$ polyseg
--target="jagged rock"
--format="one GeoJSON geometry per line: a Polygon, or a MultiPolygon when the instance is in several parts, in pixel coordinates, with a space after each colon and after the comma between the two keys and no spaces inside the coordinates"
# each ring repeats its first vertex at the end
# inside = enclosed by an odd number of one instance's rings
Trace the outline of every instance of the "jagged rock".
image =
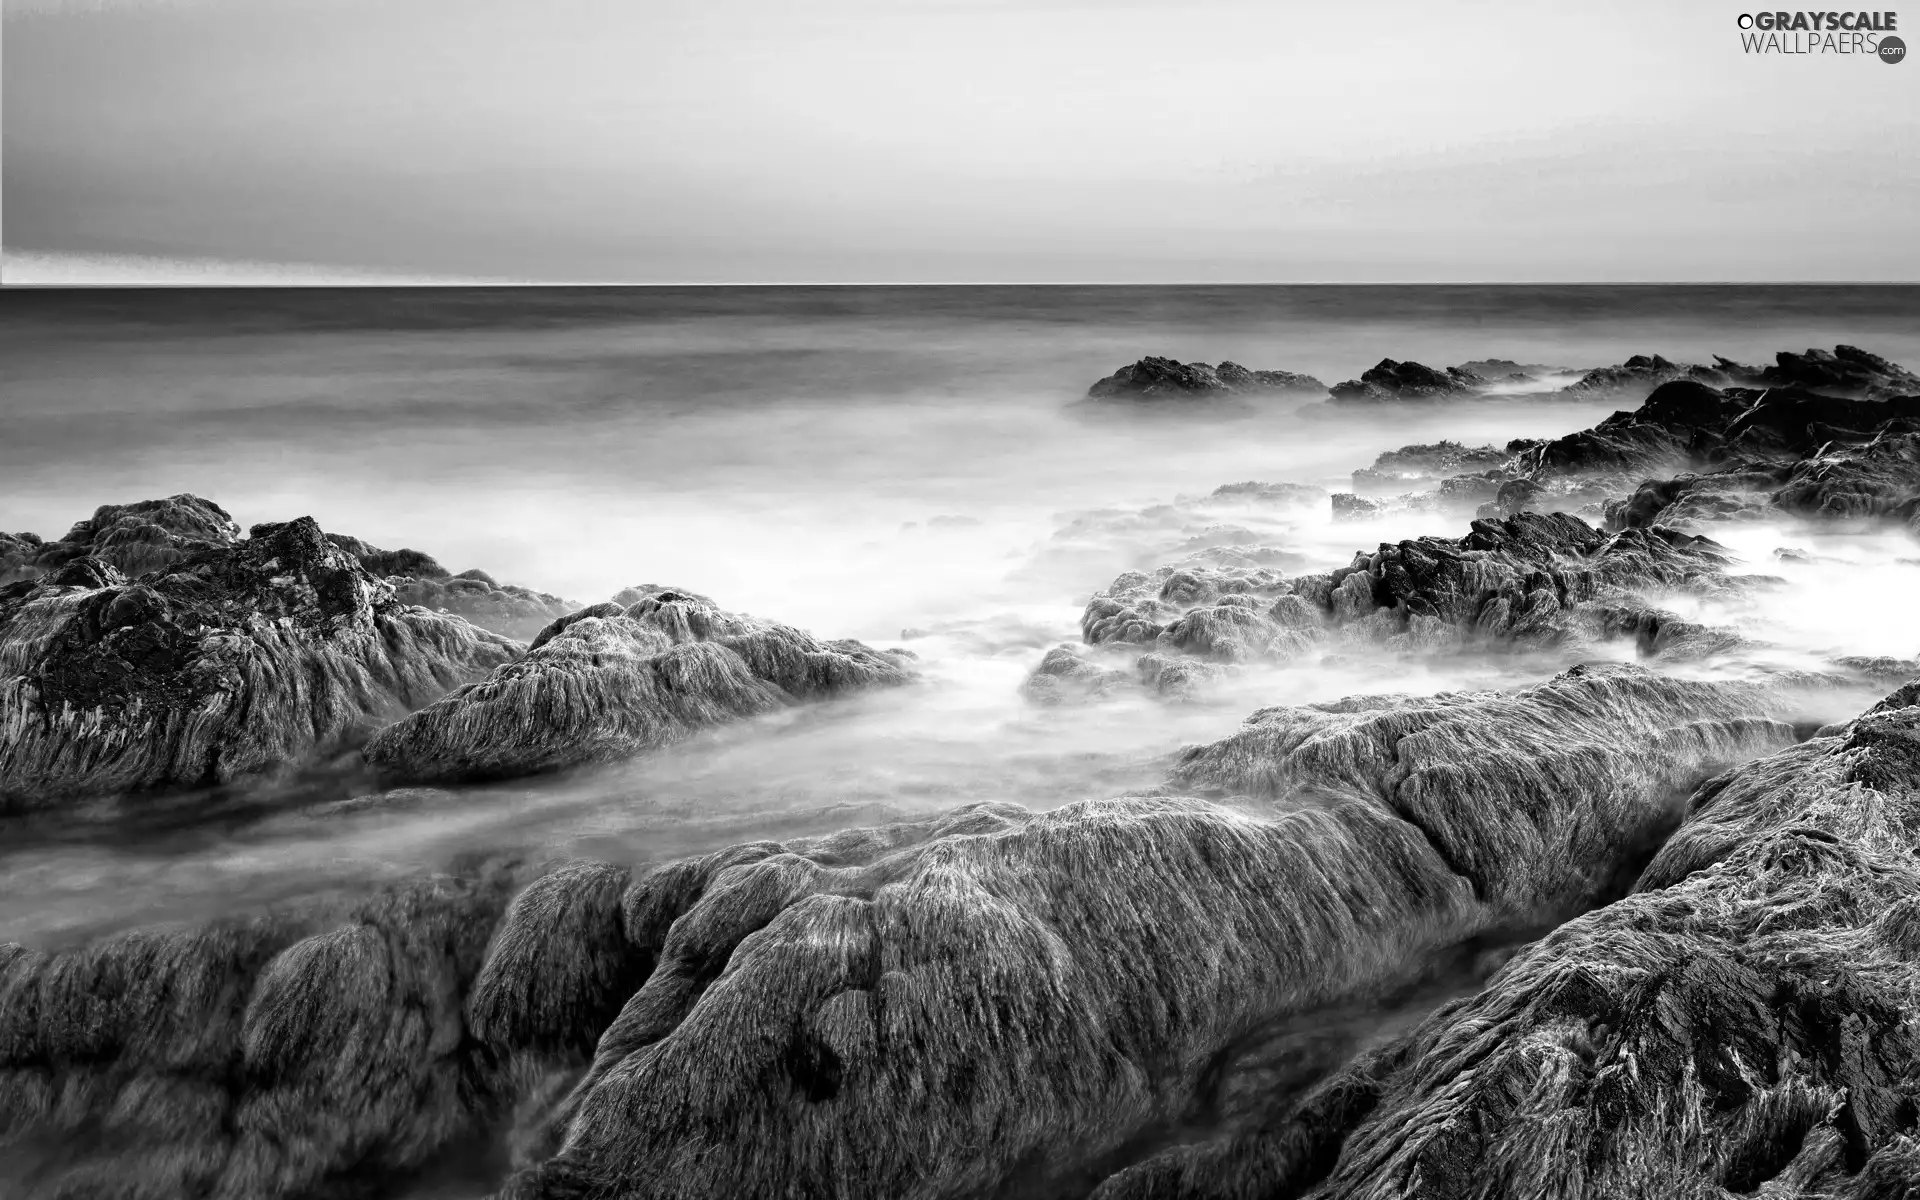
{"type": "Polygon", "coordinates": [[[1851,723],[1709,781],[1692,794],[1682,826],[1650,862],[1630,896],[1568,923],[1512,958],[1477,995],[1447,1004],[1409,1034],[1384,1040],[1280,1110],[1209,1142],[1176,1148],[1119,1174],[1097,1191],[1097,1200],[1211,1200],[1260,1194],[1319,1198],[1794,1195],[1849,1200],[1920,1195],[1920,1143],[1914,1139],[1914,1096],[1920,1093],[1920,1038],[1911,1019],[1920,977],[1920,687],[1909,684],[1851,723]]]}
{"type": "Polygon", "coordinates": [[[1525,513],[1512,518],[1473,521],[1472,530],[1464,539],[1424,538],[1383,545],[1373,554],[1357,554],[1352,565],[1332,573],[1328,617],[1370,642],[1413,648],[1423,635],[1416,622],[1439,622],[1460,638],[1481,645],[1555,646],[1607,630],[1583,626],[1582,606],[1595,599],[1617,599],[1637,588],[1689,588],[1720,579],[1729,560],[1724,550],[1709,540],[1662,529],[1634,530],[1610,536],[1569,515],[1525,513]]]}
{"type": "Polygon", "coordinates": [[[1412,445],[1380,454],[1370,468],[1355,471],[1352,476],[1354,493],[1360,495],[1398,495],[1415,486],[1439,481],[1455,475],[1483,473],[1504,467],[1511,455],[1506,449],[1490,446],[1468,447],[1456,442],[1443,441],[1437,443],[1412,445]]]}
{"type": "Polygon", "coordinates": [[[651,975],[598,1041],[593,1064],[551,1116],[551,1133],[523,1141],[535,1163],[505,1189],[514,1200],[580,1195],[832,1194],[849,1198],[984,1193],[1014,1184],[1051,1195],[1133,1139],[1198,1107],[1210,1085],[1210,1064],[1246,1030],[1370,994],[1434,951],[1476,934],[1583,907],[1615,892],[1617,874],[1671,823],[1670,793],[1716,768],[1792,742],[1760,690],[1674,682],[1630,669],[1568,675],[1515,697],[1453,697],[1337,712],[1340,706],[1264,712],[1230,742],[1190,754],[1178,782],[1248,791],[1242,807],[1168,795],[1076,804],[1040,815],[1009,807],[978,812],[980,833],[883,841],[890,852],[761,845],[659,872],[627,896],[627,941],[657,948],[651,975]]]}
{"type": "Polygon", "coordinates": [[[1811,348],[1803,354],[1778,352],[1776,364],[1756,373],[1756,383],[1770,387],[1788,386],[1853,398],[1886,399],[1898,396],[1920,396],[1920,376],[1880,356],[1844,343],[1831,351],[1811,348]]]}
{"type": "Polygon", "coordinates": [[[166,498],[98,507],[92,517],[79,522],[60,540],[45,543],[33,534],[0,535],[0,583],[51,572],[76,559],[87,556],[111,565],[123,574],[133,578],[170,565],[197,554],[231,545],[240,535],[239,527],[219,504],[185,493],[166,498]]]}
{"type": "Polygon", "coordinates": [[[852,641],[819,642],[797,629],[721,611],[699,598],[664,589],[627,606],[607,602],[558,618],[533,639],[526,656],[381,730],[364,748],[367,762],[391,781],[424,783],[511,777],[591,763],[626,759],[719,724],[870,686],[906,683],[911,677],[901,654],[882,653],[852,641]]]}
{"type": "Polygon", "coordinates": [[[131,582],[109,564],[91,557],[74,558],[47,577],[0,588],[0,807],[28,807],[159,787],[211,785],[299,766],[351,746],[375,728],[512,659],[519,645],[459,620],[400,605],[388,588],[327,540],[310,517],[253,527],[250,538],[201,551],[131,582]]]}
{"type": "Polygon", "coordinates": [[[1920,434],[1890,432],[1906,422],[1895,419],[1864,444],[1847,445],[1837,439],[1799,460],[1752,461],[1713,472],[1691,473],[1643,483],[1631,497],[1608,510],[1610,526],[1631,529],[1657,523],[1680,527],[1737,519],[1755,520],[1791,516],[1831,519],[1889,518],[1905,522],[1920,514],[1920,434]]]}
{"type": "Polygon", "coordinates": [[[1084,640],[1091,645],[1126,643],[1235,661],[1290,655],[1300,639],[1297,631],[1275,623],[1268,614],[1270,603],[1292,591],[1283,573],[1270,568],[1162,568],[1152,572],[1127,572],[1091,599],[1080,620],[1084,640]]]}
{"type": "Polygon", "coordinates": [[[1282,371],[1255,371],[1225,360],[1217,368],[1208,363],[1182,363],[1168,358],[1149,356],[1096,382],[1087,392],[1088,399],[1182,399],[1272,393],[1324,395],[1327,387],[1313,377],[1282,371]]]}
{"type": "Polygon", "coordinates": [[[1334,401],[1342,403],[1370,403],[1417,400],[1432,400],[1471,392],[1488,382],[1479,376],[1457,367],[1440,370],[1412,361],[1403,362],[1384,358],[1358,378],[1334,385],[1331,390],[1334,401]]]}
{"type": "Polygon", "coordinates": [[[1644,396],[1660,385],[1679,380],[1689,380],[1720,389],[1749,381],[1745,376],[1730,374],[1727,368],[1738,368],[1723,358],[1717,367],[1675,364],[1657,355],[1635,355],[1618,365],[1593,369],[1562,391],[1569,394],[1598,393],[1631,393],[1644,396]]]}

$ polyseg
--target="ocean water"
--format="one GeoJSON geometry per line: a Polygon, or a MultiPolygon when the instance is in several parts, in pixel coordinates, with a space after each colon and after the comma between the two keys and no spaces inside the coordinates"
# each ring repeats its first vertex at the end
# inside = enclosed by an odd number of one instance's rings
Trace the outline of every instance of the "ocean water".
{"type": "MultiPolygon", "coordinates": [[[[1518,686],[1564,664],[1520,656],[1249,671],[1192,704],[1129,696],[1090,706],[1036,709],[1018,689],[1049,646],[1075,641],[1085,599],[1121,572],[1168,562],[1209,521],[1251,529],[1301,571],[1339,566],[1384,539],[1465,532],[1463,519],[1429,516],[1335,525],[1325,509],[1187,502],[1232,481],[1296,482],[1336,489],[1383,450],[1444,437],[1474,444],[1572,432],[1606,416],[1613,403],[1494,400],[1332,412],[1286,399],[1234,414],[1117,411],[1078,403],[1090,382],[1147,353],[1350,379],[1384,356],[1442,365],[1489,357],[1581,369],[1656,351],[1678,361],[1769,361],[1775,352],[1846,342],[1920,364],[1920,289],[1887,287],[972,288],[953,287],[0,292],[0,528],[57,536],[98,505],[190,491],[220,502],[242,525],[311,514],[327,528],[591,604],[632,583],[669,583],[817,633],[915,649],[925,681],[906,691],[811,708],[728,729],[619,768],[461,791],[454,799],[344,811],[320,806],[367,789],[350,778],[233,805],[166,801],[164,822],[89,811],[17,823],[0,838],[0,938],[53,945],[133,924],[194,918],[432,869],[465,849],[507,847],[641,863],[741,840],[829,830],[991,798],[1045,806],[1152,785],[1180,745],[1223,737],[1253,708],[1368,692],[1518,686]]],[[[1920,549],[1882,534],[1743,527],[1726,540],[1782,584],[1765,601],[1700,617],[1740,622],[1797,662],[1835,653],[1920,654],[1900,600],[1920,579],[1920,549]],[[1770,551],[1790,544],[1828,556],[1821,565],[1779,565],[1770,551]]],[[[1832,696],[1810,720],[1850,716],[1860,697],[1832,696]]]]}

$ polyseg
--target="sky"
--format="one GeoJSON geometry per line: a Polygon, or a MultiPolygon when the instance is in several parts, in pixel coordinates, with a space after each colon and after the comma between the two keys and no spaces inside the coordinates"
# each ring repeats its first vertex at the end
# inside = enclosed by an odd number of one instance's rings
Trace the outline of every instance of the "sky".
{"type": "Polygon", "coordinates": [[[1736,4],[1635,0],[1574,5],[1458,0],[1305,5],[1277,0],[126,0],[6,0],[0,40],[0,279],[34,281],[1125,282],[1920,280],[1920,65],[1853,55],[1743,53],[1736,4]]]}

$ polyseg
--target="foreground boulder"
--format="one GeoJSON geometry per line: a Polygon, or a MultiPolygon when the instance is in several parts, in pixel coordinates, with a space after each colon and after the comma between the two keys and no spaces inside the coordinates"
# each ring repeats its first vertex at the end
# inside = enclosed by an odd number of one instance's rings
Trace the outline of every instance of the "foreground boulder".
{"type": "Polygon", "coordinates": [[[1184,755],[1168,793],[1075,804],[1047,813],[988,803],[913,822],[782,843],[756,842],[642,871],[585,861],[544,870],[484,859],[357,904],[312,907],[187,930],[128,933],[60,953],[0,945],[0,1183],[11,1197],[265,1198],[329,1193],[444,1161],[489,1128],[528,1160],[508,1196],[954,1195],[1082,1177],[1141,1134],[1186,1119],[1211,1087],[1212,1063],[1248,1030],[1376,994],[1463,940],[1536,926],[1609,898],[1673,820],[1671,797],[1703,776],[1793,742],[1778,696],[1750,686],[1676,682],[1633,667],[1576,672],[1514,695],[1379,698],[1259,713],[1239,735],[1184,755]],[[1176,791],[1239,795],[1226,803],[1176,791]]]}
{"type": "Polygon", "coordinates": [[[180,560],[131,582],[110,564],[91,557],[74,558],[52,574],[0,588],[0,807],[31,807],[79,798],[171,786],[206,786],[300,766],[359,743],[371,730],[512,659],[520,644],[455,619],[400,605],[387,587],[330,543],[309,517],[253,527],[251,537],[180,560]]]}
{"type": "Polygon", "coordinates": [[[1608,892],[1613,874],[1670,821],[1670,792],[1713,767],[1792,740],[1757,691],[1680,683],[1629,670],[1569,676],[1520,695],[1291,711],[1278,729],[1190,756],[1178,782],[1252,794],[1246,807],[1170,795],[1080,804],[1033,816],[1006,811],[1001,830],[931,840],[882,855],[757,850],[659,875],[625,903],[629,931],[665,931],[653,972],[599,1041],[590,1070],[556,1112],[555,1155],[511,1184],[510,1197],[784,1194],[872,1197],[969,1194],[1021,1181],[1036,1195],[1190,1110],[1215,1057],[1247,1028],[1374,993],[1432,952],[1473,935],[1586,906],[1608,892]]]}
{"type": "Polygon", "coordinates": [[[1325,396],[1326,386],[1310,376],[1283,371],[1252,370],[1226,360],[1217,367],[1204,362],[1182,363],[1166,357],[1148,356],[1094,383],[1086,395],[1091,400],[1133,399],[1196,399],[1269,393],[1325,396]]]}
{"type": "Polygon", "coordinates": [[[629,758],[722,723],[778,710],[797,701],[831,697],[866,687],[906,683],[912,676],[901,655],[883,653],[851,641],[822,642],[790,627],[724,612],[699,596],[660,590],[626,606],[606,602],[557,619],[538,635],[523,658],[380,731],[365,747],[366,760],[384,776],[399,783],[507,778],[584,764],[629,758]]]}
{"type": "Polygon", "coordinates": [[[1095,1194],[1101,1200],[1221,1200],[1258,1195],[1371,1198],[1794,1195],[1850,1200],[1920,1195],[1920,1140],[1915,1139],[1915,1097],[1920,1094],[1920,1038],[1913,1021],[1920,966],[1920,689],[1911,684],[1847,726],[1721,776],[1695,791],[1680,829],[1647,866],[1631,896],[1570,922],[1519,954],[1476,995],[1446,1005],[1407,1036],[1383,1040],[1279,1113],[1158,1156],[1113,1178],[1095,1194]]]}

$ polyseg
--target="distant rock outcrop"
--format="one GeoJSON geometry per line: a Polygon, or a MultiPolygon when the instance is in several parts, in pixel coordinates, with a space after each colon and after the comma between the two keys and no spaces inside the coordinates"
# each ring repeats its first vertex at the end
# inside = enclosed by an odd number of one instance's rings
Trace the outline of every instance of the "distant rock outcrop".
{"type": "Polygon", "coordinates": [[[1249,369],[1227,360],[1216,366],[1203,362],[1183,363],[1168,358],[1149,356],[1096,382],[1087,392],[1088,399],[1189,399],[1270,393],[1324,396],[1328,388],[1310,376],[1283,371],[1249,369]]]}
{"type": "Polygon", "coordinates": [[[1457,366],[1441,370],[1415,362],[1384,358],[1358,378],[1334,385],[1331,390],[1334,401],[1342,403],[1371,403],[1448,398],[1472,392],[1488,383],[1482,377],[1457,366]]]}
{"type": "Polygon", "coordinates": [[[796,701],[838,695],[864,687],[905,683],[912,677],[902,658],[850,641],[821,642],[791,627],[723,612],[701,597],[659,590],[627,606],[606,602],[560,617],[535,637],[524,657],[381,730],[365,747],[367,762],[396,782],[433,782],[510,777],[634,756],[718,724],[776,710],[796,701]]]}
{"type": "MultiPolygon", "coordinates": [[[[312,519],[254,526],[248,539],[201,538],[197,550],[182,549],[189,537],[149,520],[149,512],[94,518],[91,544],[123,559],[164,564],[132,583],[110,562],[91,556],[70,558],[51,573],[0,588],[0,807],[35,807],[77,798],[173,786],[211,785],[290,768],[354,745],[375,728],[512,659],[520,645],[460,620],[401,605],[387,587],[327,540],[312,519]]],[[[163,517],[220,510],[199,501],[160,510],[163,517]]]]}

